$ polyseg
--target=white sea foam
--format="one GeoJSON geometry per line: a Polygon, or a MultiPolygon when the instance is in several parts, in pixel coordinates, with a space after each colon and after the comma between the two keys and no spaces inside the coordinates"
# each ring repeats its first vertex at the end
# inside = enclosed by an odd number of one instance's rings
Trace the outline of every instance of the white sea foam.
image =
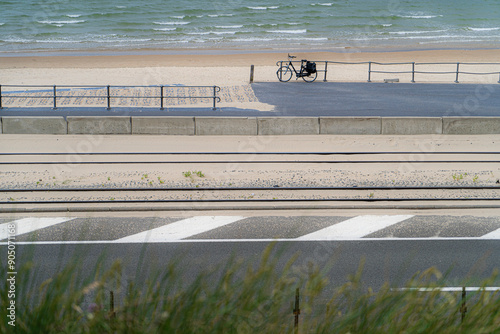
{"type": "Polygon", "coordinates": [[[79,14],[68,14],[65,16],[72,18],[77,18],[82,16],[79,14]]]}
{"type": "MultiPolygon", "coordinates": [[[[232,14],[210,14],[207,16],[215,18],[216,17],[230,17],[234,15],[232,14]]],[[[201,17],[203,16],[199,16],[197,17],[201,17]]]]}
{"type": "Polygon", "coordinates": [[[5,23],[0,22],[0,26],[3,26],[5,23]]]}
{"type": "Polygon", "coordinates": [[[244,26],[242,25],[234,25],[230,26],[215,26],[216,28],[225,29],[236,29],[241,28],[244,26]]]}
{"type": "Polygon", "coordinates": [[[404,18],[422,19],[427,19],[439,17],[443,17],[443,15],[399,15],[399,17],[404,18]]]}
{"type": "Polygon", "coordinates": [[[334,4],[332,3],[315,3],[311,4],[311,6],[331,6],[334,4]]]}
{"type": "Polygon", "coordinates": [[[57,25],[72,24],[76,24],[86,22],[85,20],[75,20],[57,21],[45,20],[43,21],[37,21],[38,23],[43,24],[57,25]]]}
{"type": "Polygon", "coordinates": [[[445,29],[445,30],[426,31],[406,31],[390,32],[387,33],[391,34],[403,35],[414,34],[422,34],[435,33],[449,31],[445,29]]]}
{"type": "Polygon", "coordinates": [[[272,30],[267,32],[272,33],[277,33],[294,34],[302,34],[307,32],[307,29],[300,29],[298,30],[272,30]]]}
{"type": "Polygon", "coordinates": [[[236,31],[215,31],[217,32],[212,32],[213,34],[220,35],[226,35],[224,34],[232,35],[236,34],[236,31]]]}
{"type": "Polygon", "coordinates": [[[190,23],[191,22],[181,21],[176,21],[172,22],[153,22],[154,24],[161,25],[186,25],[190,23]]]}
{"type": "Polygon", "coordinates": [[[153,28],[153,30],[158,31],[173,31],[177,29],[178,28],[153,28]]]}
{"type": "Polygon", "coordinates": [[[500,30],[500,27],[486,28],[477,28],[469,27],[466,29],[474,31],[491,31],[500,30]]]}
{"type": "Polygon", "coordinates": [[[170,16],[171,18],[180,19],[184,19],[185,17],[185,15],[180,15],[182,16],[170,16]]]}
{"type": "Polygon", "coordinates": [[[267,6],[269,7],[261,6],[254,7],[252,6],[247,6],[248,9],[257,10],[262,10],[273,9],[277,9],[280,7],[278,6],[267,6]]]}
{"type": "Polygon", "coordinates": [[[123,9],[128,8],[125,6],[121,5],[117,5],[116,8],[123,9]]]}
{"type": "Polygon", "coordinates": [[[211,33],[209,32],[189,32],[186,34],[191,35],[208,35],[211,33]]]}
{"type": "Polygon", "coordinates": [[[387,27],[389,27],[393,25],[394,24],[382,24],[382,26],[387,27]]]}

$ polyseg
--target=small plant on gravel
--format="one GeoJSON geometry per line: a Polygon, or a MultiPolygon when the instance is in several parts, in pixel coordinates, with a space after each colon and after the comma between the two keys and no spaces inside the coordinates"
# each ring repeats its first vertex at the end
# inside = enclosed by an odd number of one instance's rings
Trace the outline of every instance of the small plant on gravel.
{"type": "Polygon", "coordinates": [[[476,174],[473,178],[473,182],[476,183],[478,180],[479,176],[477,175],[476,174]]]}
{"type": "Polygon", "coordinates": [[[183,177],[189,177],[193,174],[189,171],[181,173],[185,176],[183,177]]]}
{"type": "Polygon", "coordinates": [[[452,176],[454,181],[462,180],[464,176],[463,174],[453,174],[452,176]]]}
{"type": "Polygon", "coordinates": [[[196,175],[201,178],[205,177],[205,175],[200,171],[198,171],[194,173],[196,174],[196,175]]]}
{"type": "Polygon", "coordinates": [[[143,177],[142,175],[141,180],[148,179],[148,174],[143,174],[143,177]]]}
{"type": "Polygon", "coordinates": [[[372,191],[369,195],[369,198],[374,198],[374,194],[372,191]]]}

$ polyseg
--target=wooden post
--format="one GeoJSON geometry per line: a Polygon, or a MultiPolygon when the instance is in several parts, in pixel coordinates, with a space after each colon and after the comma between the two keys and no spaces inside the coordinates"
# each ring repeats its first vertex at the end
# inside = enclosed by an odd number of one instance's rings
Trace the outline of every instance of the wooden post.
{"type": "Polygon", "coordinates": [[[250,70],[250,83],[253,83],[254,79],[254,65],[251,65],[250,70]]]}

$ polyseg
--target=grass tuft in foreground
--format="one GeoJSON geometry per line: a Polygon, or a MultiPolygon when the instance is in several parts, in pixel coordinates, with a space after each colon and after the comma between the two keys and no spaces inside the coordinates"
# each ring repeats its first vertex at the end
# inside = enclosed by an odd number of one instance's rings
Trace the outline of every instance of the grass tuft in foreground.
{"type": "MultiPolygon", "coordinates": [[[[333,289],[324,273],[312,266],[303,277],[297,274],[293,257],[283,266],[278,266],[278,259],[284,255],[276,255],[272,246],[263,253],[259,266],[253,267],[234,260],[220,270],[198,276],[190,283],[183,282],[174,262],[163,273],[150,276],[149,283],[137,285],[132,282],[123,286],[121,263],[116,261],[109,269],[104,269],[102,258],[89,275],[77,263],[66,266],[56,275],[39,286],[34,286],[32,278],[37,272],[32,262],[27,262],[18,271],[16,327],[8,326],[5,306],[0,310],[0,333],[274,333],[295,333],[293,312],[296,288],[300,288],[300,314],[298,333],[498,333],[500,321],[500,292],[479,292],[467,300],[467,312],[462,323],[460,310],[463,302],[460,293],[434,290],[429,292],[411,291],[395,291],[387,285],[376,291],[364,287],[361,282],[361,269],[339,288],[333,289]],[[324,297],[325,288],[334,291],[327,302],[324,297]]],[[[407,281],[407,287],[439,287],[442,275],[432,268],[407,281]]],[[[3,283],[1,293],[2,306],[8,303],[7,294],[3,283]]],[[[481,283],[489,287],[498,281],[496,275],[481,283]]],[[[6,274],[5,269],[0,269],[3,278],[6,274]]]]}

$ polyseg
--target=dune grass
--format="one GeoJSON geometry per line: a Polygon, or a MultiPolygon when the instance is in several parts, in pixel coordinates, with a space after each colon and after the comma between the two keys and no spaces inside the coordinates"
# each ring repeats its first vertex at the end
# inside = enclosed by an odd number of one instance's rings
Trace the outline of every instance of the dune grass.
{"type": "MultiPolygon", "coordinates": [[[[466,317],[461,321],[462,295],[458,292],[395,291],[387,284],[376,292],[361,283],[362,263],[356,274],[349,277],[348,283],[333,289],[324,272],[312,266],[302,278],[293,269],[295,257],[291,257],[282,269],[276,270],[279,257],[271,246],[263,253],[258,267],[233,260],[218,270],[200,275],[187,284],[183,282],[175,262],[169,265],[164,272],[151,275],[148,283],[138,286],[132,282],[124,285],[122,279],[122,267],[119,261],[105,269],[101,258],[91,272],[85,271],[74,261],[40,286],[34,286],[33,277],[38,274],[35,265],[27,260],[18,268],[16,326],[9,326],[5,305],[9,303],[4,283],[1,288],[2,308],[0,312],[0,333],[274,333],[500,333],[500,292],[482,291],[468,297],[466,317]],[[300,288],[300,305],[299,328],[294,328],[294,313],[296,288],[300,288]],[[333,291],[328,301],[323,299],[325,288],[333,291]]],[[[432,268],[420,273],[406,283],[407,287],[439,287],[444,276],[436,270],[432,268]]],[[[496,275],[482,282],[482,286],[490,286],[498,280],[496,275]]],[[[6,275],[5,265],[0,271],[2,278],[6,275]]]]}

